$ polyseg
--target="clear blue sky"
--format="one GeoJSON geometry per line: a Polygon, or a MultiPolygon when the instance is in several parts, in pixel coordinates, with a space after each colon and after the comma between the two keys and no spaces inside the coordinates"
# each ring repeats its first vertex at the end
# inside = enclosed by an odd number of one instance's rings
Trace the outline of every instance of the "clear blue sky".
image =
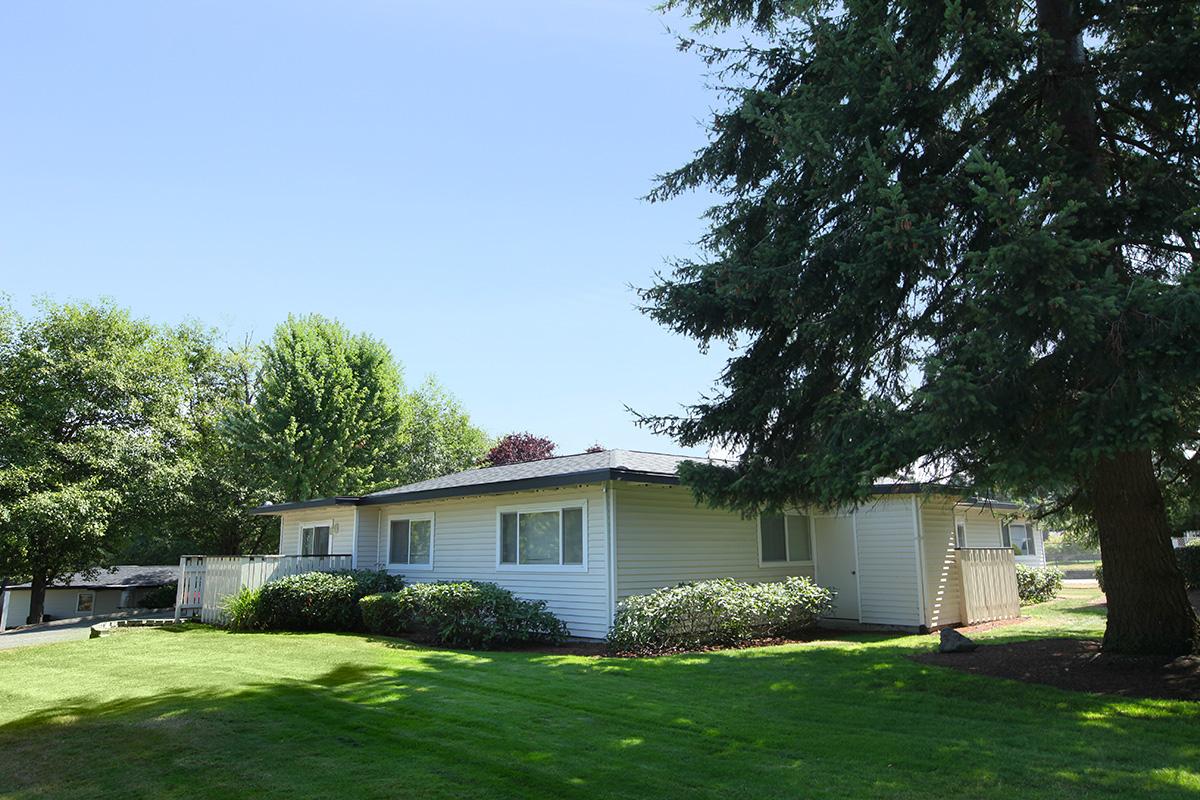
{"type": "Polygon", "coordinates": [[[35,296],[84,301],[106,296],[159,323],[195,318],[261,340],[289,313],[322,312],[387,341],[412,384],[433,373],[492,435],[522,429],[550,436],[568,453],[591,444],[676,451],[674,443],[636,428],[624,407],[672,413],[710,387],[725,354],[700,356],[693,343],[671,335],[635,311],[631,285],[646,285],[668,257],[688,254],[702,230],[702,197],[655,205],[642,201],[654,174],[678,165],[705,140],[700,122],[715,103],[697,57],[677,52],[665,19],[645,0],[508,0],[504,2],[231,0],[205,3],[11,0],[0,6],[0,285],[24,311],[35,296]]]}

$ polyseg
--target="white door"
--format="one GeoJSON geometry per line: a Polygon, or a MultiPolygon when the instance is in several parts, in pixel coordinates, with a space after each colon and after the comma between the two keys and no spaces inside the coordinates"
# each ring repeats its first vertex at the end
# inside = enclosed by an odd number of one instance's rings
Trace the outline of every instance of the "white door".
{"type": "Polygon", "coordinates": [[[814,518],[814,552],[815,580],[821,586],[837,590],[833,611],[828,616],[835,619],[859,620],[859,608],[856,548],[853,519],[849,516],[814,518]]]}

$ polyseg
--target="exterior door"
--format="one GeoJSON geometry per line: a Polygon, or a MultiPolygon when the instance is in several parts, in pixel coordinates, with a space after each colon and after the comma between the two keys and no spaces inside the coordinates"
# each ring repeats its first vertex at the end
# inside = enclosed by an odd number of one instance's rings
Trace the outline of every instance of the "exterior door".
{"type": "Polygon", "coordinates": [[[823,587],[838,590],[833,609],[828,616],[833,619],[859,620],[859,600],[856,548],[853,517],[848,516],[814,518],[814,565],[816,582],[823,587]]]}

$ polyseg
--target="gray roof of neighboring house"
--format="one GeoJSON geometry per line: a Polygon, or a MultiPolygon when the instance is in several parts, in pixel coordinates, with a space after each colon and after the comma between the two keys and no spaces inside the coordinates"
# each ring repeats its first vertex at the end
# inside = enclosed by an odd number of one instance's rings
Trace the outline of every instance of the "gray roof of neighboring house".
{"type": "MultiPolygon", "coordinates": [[[[49,588],[114,589],[139,588],[160,586],[179,580],[179,565],[157,565],[153,566],[131,565],[120,565],[112,568],[102,569],[91,577],[84,573],[76,573],[52,584],[49,588]]],[[[6,590],[32,588],[29,582],[6,587],[6,590]]]]}
{"type": "MultiPolygon", "coordinates": [[[[670,484],[678,484],[677,467],[685,461],[702,461],[732,465],[733,462],[696,457],[616,449],[597,452],[568,455],[509,465],[473,469],[375,492],[361,497],[337,497],[261,506],[250,511],[255,514],[276,514],[284,511],[339,505],[371,505],[471,495],[490,494],[608,481],[628,481],[670,484]]],[[[879,494],[915,494],[931,490],[932,485],[912,482],[875,483],[873,490],[879,494]]]]}

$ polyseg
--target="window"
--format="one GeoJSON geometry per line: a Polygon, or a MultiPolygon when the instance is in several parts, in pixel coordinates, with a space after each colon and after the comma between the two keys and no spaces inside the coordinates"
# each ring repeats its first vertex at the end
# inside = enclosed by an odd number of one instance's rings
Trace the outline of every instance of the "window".
{"type": "Polygon", "coordinates": [[[585,563],[585,541],[584,530],[585,504],[553,507],[537,506],[526,509],[500,509],[498,522],[499,536],[499,565],[551,568],[560,567],[582,567],[585,563]]]}
{"type": "Polygon", "coordinates": [[[789,515],[761,515],[759,519],[760,547],[760,562],[764,563],[802,562],[807,563],[812,561],[812,544],[810,518],[806,515],[787,514],[789,515]]]}
{"type": "Polygon", "coordinates": [[[1004,526],[1003,540],[1005,545],[1012,547],[1019,555],[1036,555],[1032,526],[1025,523],[1009,523],[1004,526]]]}
{"type": "Polygon", "coordinates": [[[433,517],[428,517],[389,518],[389,540],[388,561],[389,565],[399,565],[428,568],[432,566],[433,517]]]}
{"type": "Polygon", "coordinates": [[[77,595],[77,604],[76,611],[80,613],[91,613],[94,609],[94,592],[82,592],[77,595]]]}
{"type": "Polygon", "coordinates": [[[301,550],[300,555],[330,555],[332,522],[326,522],[301,526],[301,550]]]}
{"type": "Polygon", "coordinates": [[[965,519],[959,518],[955,520],[955,536],[956,548],[961,549],[966,548],[966,524],[965,519]]]}

